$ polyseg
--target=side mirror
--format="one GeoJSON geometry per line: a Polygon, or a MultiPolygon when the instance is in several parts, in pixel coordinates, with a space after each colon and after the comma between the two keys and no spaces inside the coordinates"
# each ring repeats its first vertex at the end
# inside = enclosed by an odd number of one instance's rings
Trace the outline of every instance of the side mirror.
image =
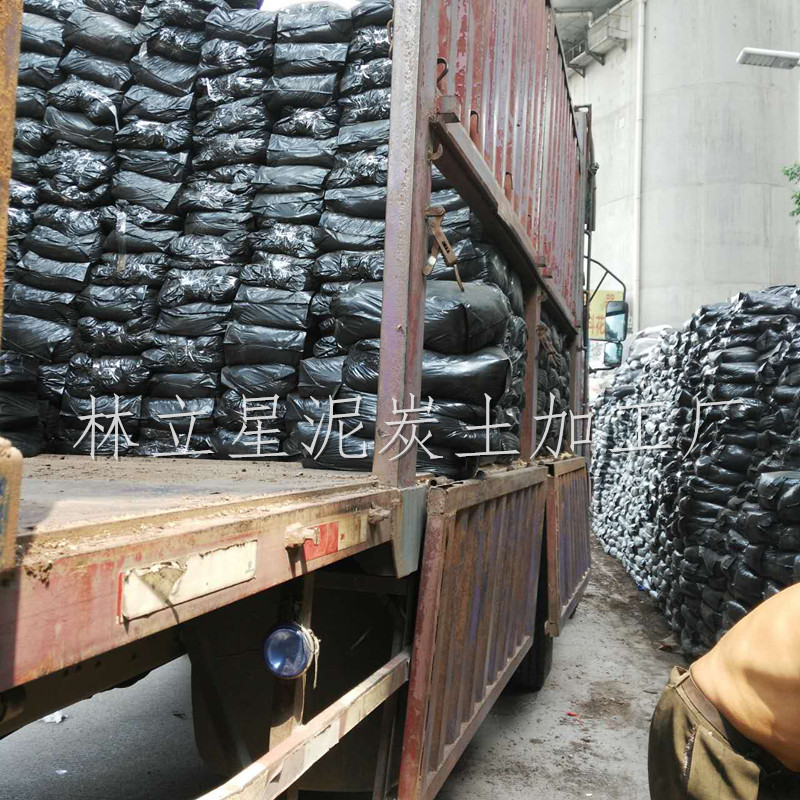
{"type": "Polygon", "coordinates": [[[623,347],[622,342],[615,342],[611,341],[606,343],[604,347],[603,360],[604,366],[609,367],[619,367],[622,361],[623,347]]]}
{"type": "Polygon", "coordinates": [[[628,324],[628,303],[624,301],[611,300],[606,305],[605,328],[605,339],[609,342],[622,342],[625,338],[627,334],[628,324]]]}

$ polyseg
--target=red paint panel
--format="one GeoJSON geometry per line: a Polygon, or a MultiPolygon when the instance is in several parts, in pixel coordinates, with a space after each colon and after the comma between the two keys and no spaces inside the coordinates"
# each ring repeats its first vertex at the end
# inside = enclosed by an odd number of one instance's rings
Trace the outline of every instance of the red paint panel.
{"type": "Polygon", "coordinates": [[[337,552],[338,548],[339,532],[339,521],[335,521],[322,524],[318,526],[319,532],[319,544],[315,544],[313,541],[306,541],[303,546],[305,560],[310,561],[337,552]]]}

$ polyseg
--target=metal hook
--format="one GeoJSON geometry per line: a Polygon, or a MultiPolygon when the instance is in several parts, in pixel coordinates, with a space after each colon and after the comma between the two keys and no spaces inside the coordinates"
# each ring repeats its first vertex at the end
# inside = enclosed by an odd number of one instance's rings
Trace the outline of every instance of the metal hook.
{"type": "Polygon", "coordinates": [[[442,57],[437,57],[437,66],[443,66],[444,68],[442,72],[437,77],[437,88],[449,71],[449,65],[446,59],[442,57]]]}

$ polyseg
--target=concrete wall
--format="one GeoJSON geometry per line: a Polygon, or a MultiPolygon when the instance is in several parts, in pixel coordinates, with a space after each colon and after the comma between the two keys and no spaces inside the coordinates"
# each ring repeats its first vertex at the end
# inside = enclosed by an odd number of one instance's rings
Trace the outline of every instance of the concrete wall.
{"type": "MultiPolygon", "coordinates": [[[[740,66],[735,59],[744,45],[800,51],[800,3],[793,0],[648,0],[646,14],[643,128],[639,327],[665,323],[679,325],[701,304],[723,300],[733,293],[784,282],[800,283],[800,228],[790,216],[792,192],[780,168],[800,158],[800,68],[790,71],[740,66]]],[[[592,103],[596,158],[599,163],[597,230],[593,243],[593,255],[623,277],[632,292],[634,255],[634,164],[639,0],[631,0],[626,7],[630,37],[626,51],[618,48],[607,55],[605,65],[591,64],[583,78],[573,73],[571,85],[574,103],[592,103]]]]}

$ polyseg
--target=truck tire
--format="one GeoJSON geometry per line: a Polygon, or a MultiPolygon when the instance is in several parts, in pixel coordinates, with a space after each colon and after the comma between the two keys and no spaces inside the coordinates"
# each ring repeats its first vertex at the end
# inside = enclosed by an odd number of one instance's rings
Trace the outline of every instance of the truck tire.
{"type": "Polygon", "coordinates": [[[541,566],[537,589],[537,597],[534,627],[534,640],[531,648],[517,669],[511,681],[511,686],[524,691],[539,691],[543,686],[552,666],[553,654],[553,638],[544,631],[548,616],[547,559],[544,545],[542,549],[541,566]]]}

